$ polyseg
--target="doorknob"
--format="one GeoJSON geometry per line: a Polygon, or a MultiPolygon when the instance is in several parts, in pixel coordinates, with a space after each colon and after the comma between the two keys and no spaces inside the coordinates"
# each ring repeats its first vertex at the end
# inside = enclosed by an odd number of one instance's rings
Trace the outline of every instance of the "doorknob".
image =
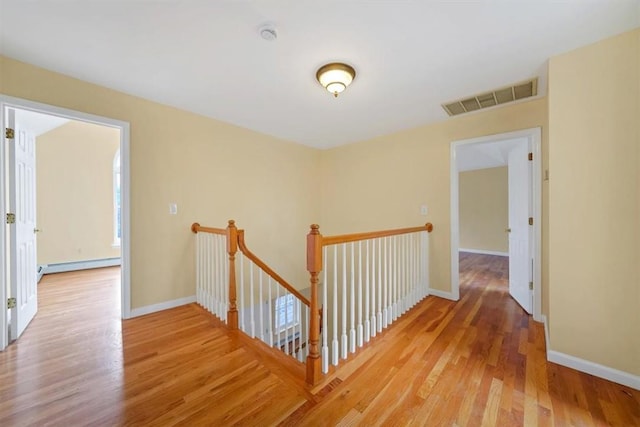
{"type": "Polygon", "coordinates": [[[34,234],[39,232],[42,230],[35,228],[34,227],[34,231],[33,229],[34,234]]]}
{"type": "Polygon", "coordinates": [[[505,232],[510,233],[511,232],[511,228],[507,228],[506,227],[505,232]]]}

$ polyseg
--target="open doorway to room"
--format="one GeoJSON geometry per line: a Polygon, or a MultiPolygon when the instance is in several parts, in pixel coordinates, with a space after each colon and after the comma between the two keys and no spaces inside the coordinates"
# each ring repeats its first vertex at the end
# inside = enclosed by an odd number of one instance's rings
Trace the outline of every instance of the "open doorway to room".
{"type": "MultiPolygon", "coordinates": [[[[114,120],[2,96],[2,123],[6,130],[2,152],[2,208],[12,216],[2,231],[2,262],[6,273],[2,277],[2,295],[12,302],[4,317],[0,315],[3,331],[0,350],[19,337],[38,310],[38,283],[44,274],[42,283],[49,284],[48,276],[68,272],[85,271],[88,285],[97,283],[86,273],[101,267],[110,267],[120,279],[115,287],[111,284],[117,306],[118,317],[129,318],[128,206],[128,124],[114,120]]],[[[71,311],[69,304],[79,303],[77,298],[90,298],[85,290],[81,294],[65,294],[68,304],[59,306],[71,311]]],[[[79,289],[77,277],[70,289],[79,289]]],[[[65,282],[58,279],[53,281],[59,287],[65,282]]]]}
{"type": "MultiPolygon", "coordinates": [[[[452,293],[455,298],[460,298],[460,267],[478,269],[481,274],[494,275],[493,286],[502,282],[507,293],[519,303],[522,308],[539,320],[541,315],[540,258],[540,128],[453,142],[451,148],[451,259],[452,293]]],[[[469,272],[465,271],[464,277],[470,277],[469,272]]]]}

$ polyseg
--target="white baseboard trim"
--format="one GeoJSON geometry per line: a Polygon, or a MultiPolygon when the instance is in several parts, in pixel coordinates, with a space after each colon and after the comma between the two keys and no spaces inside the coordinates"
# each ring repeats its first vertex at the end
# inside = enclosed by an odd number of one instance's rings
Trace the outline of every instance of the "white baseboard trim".
{"type": "Polygon", "coordinates": [[[554,363],[567,367],[632,388],[640,391],[640,376],[635,375],[596,363],[550,349],[549,330],[546,316],[542,315],[544,326],[547,354],[547,360],[554,363]]]}
{"type": "Polygon", "coordinates": [[[436,296],[442,298],[454,301],[456,301],[460,298],[456,298],[453,293],[440,290],[436,289],[429,288],[428,293],[430,295],[436,296]]]}
{"type": "MultiPolygon", "coordinates": [[[[543,323],[545,336],[545,347],[548,354],[550,344],[549,333],[546,315],[542,314],[541,315],[540,321],[543,323]]],[[[547,358],[548,360],[548,355],[547,358]]]]}
{"type": "Polygon", "coordinates": [[[558,364],[564,366],[620,384],[639,390],[640,390],[640,376],[635,375],[602,365],[552,350],[547,350],[547,360],[558,364]]]}
{"type": "Polygon", "coordinates": [[[43,265],[42,274],[48,274],[89,269],[116,266],[121,266],[121,258],[110,258],[100,259],[81,261],[62,263],[43,265]]]}
{"type": "Polygon", "coordinates": [[[131,318],[141,316],[152,313],[185,305],[196,302],[196,297],[194,294],[193,296],[185,297],[173,300],[155,304],[132,309],[131,312],[131,318]]]}
{"type": "Polygon", "coordinates": [[[489,255],[502,256],[509,256],[508,252],[492,251],[488,250],[476,249],[471,249],[459,248],[459,252],[463,252],[481,254],[489,255]]]}

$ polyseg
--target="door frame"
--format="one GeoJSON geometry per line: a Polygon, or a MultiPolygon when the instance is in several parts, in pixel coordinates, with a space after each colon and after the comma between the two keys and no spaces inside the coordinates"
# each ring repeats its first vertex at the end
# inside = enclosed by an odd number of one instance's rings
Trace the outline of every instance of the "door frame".
{"type": "MultiPolygon", "coordinates": [[[[2,145],[0,149],[0,162],[2,173],[0,173],[0,211],[3,217],[7,211],[7,186],[5,166],[7,159],[7,147],[4,136],[5,122],[5,109],[12,108],[29,111],[120,129],[121,182],[121,314],[123,319],[131,318],[130,289],[131,268],[130,257],[130,237],[131,233],[130,220],[130,123],[123,121],[64,108],[8,96],[0,94],[0,128],[2,132],[2,145]]],[[[6,223],[0,229],[0,264],[4,273],[0,276],[0,302],[2,309],[2,315],[0,315],[0,351],[4,350],[8,344],[8,332],[7,311],[5,303],[7,299],[7,250],[9,246],[6,223]]]]}
{"type": "Polygon", "coordinates": [[[463,146],[471,144],[482,144],[504,140],[520,138],[527,138],[530,144],[533,155],[531,190],[534,223],[532,227],[533,245],[533,320],[541,322],[542,318],[541,308],[542,304],[541,261],[542,254],[541,233],[542,211],[541,207],[542,169],[541,146],[541,127],[536,127],[517,131],[454,141],[450,145],[450,191],[451,233],[450,237],[451,247],[451,293],[454,300],[460,300],[459,284],[459,173],[457,163],[457,149],[463,146]]]}

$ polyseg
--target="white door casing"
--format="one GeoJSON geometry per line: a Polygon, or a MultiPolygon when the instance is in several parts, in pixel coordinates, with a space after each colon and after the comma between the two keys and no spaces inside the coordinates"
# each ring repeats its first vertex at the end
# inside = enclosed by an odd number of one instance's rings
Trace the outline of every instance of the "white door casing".
{"type": "MultiPolygon", "coordinates": [[[[131,280],[130,261],[130,177],[129,147],[130,133],[130,126],[127,122],[77,111],[0,94],[0,128],[4,136],[4,128],[9,127],[8,120],[8,111],[15,109],[20,109],[112,127],[120,129],[121,181],[121,272],[121,300],[122,318],[127,319],[131,317],[130,284],[131,280]]],[[[0,266],[2,267],[0,275],[0,304],[6,304],[7,298],[8,282],[12,279],[7,275],[10,242],[7,233],[8,227],[0,227],[0,266]]],[[[9,197],[8,172],[5,168],[8,162],[8,143],[2,137],[3,144],[0,148],[0,211],[3,216],[10,210],[7,204],[9,197]]],[[[8,346],[7,319],[8,310],[3,310],[0,315],[0,352],[8,346]]]]}
{"type": "Polygon", "coordinates": [[[35,135],[20,127],[20,124],[15,122],[15,110],[8,109],[8,126],[14,130],[14,139],[9,141],[9,206],[11,211],[15,216],[15,223],[10,225],[10,273],[11,295],[16,301],[15,307],[11,311],[11,340],[19,337],[36,314],[38,305],[37,296],[36,213],[35,162],[35,135]]]}
{"type": "Polygon", "coordinates": [[[530,227],[529,223],[531,191],[530,176],[530,163],[528,159],[529,143],[519,143],[508,152],[508,187],[509,211],[508,215],[509,221],[508,229],[509,235],[509,292],[528,314],[532,312],[532,292],[529,287],[531,268],[530,237],[530,227]]]}
{"type": "Polygon", "coordinates": [[[533,305],[533,319],[539,322],[543,321],[541,288],[542,272],[541,260],[542,256],[541,230],[542,206],[542,168],[541,141],[542,135],[541,128],[537,127],[499,134],[478,137],[467,139],[452,141],[450,147],[450,257],[451,292],[436,291],[437,295],[454,300],[460,300],[459,259],[459,197],[458,192],[459,178],[458,155],[461,150],[470,145],[485,144],[493,142],[526,138],[529,142],[533,156],[533,160],[530,165],[531,173],[531,215],[534,219],[534,224],[531,228],[530,253],[532,257],[533,305]]]}

